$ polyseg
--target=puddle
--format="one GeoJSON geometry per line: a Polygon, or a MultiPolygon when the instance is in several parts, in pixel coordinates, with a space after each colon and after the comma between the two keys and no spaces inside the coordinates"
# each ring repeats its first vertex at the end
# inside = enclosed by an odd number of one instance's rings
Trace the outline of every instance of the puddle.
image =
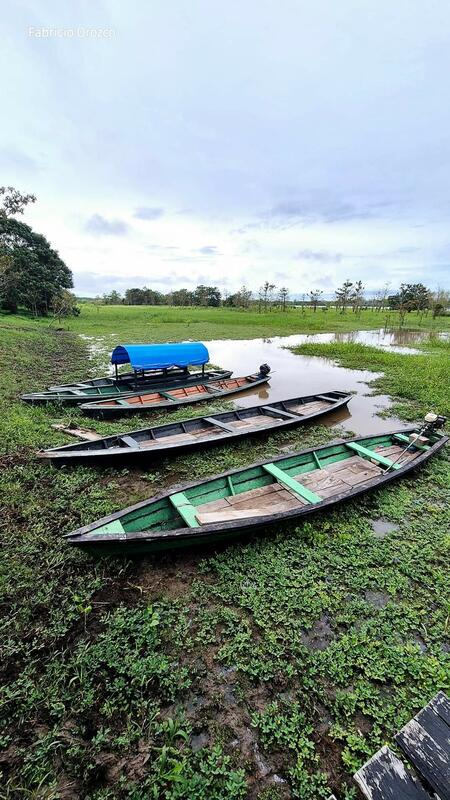
{"type": "Polygon", "coordinates": [[[424,640],[420,634],[415,634],[417,635],[413,636],[413,640],[414,644],[418,645],[419,648],[421,653],[425,653],[427,650],[427,646],[424,640]]]}
{"type": "MultiPolygon", "coordinates": [[[[321,421],[328,426],[340,425],[342,429],[360,435],[380,433],[404,426],[402,421],[395,417],[383,418],[377,415],[391,407],[390,398],[384,395],[370,396],[370,389],[367,384],[381,374],[363,370],[351,370],[340,367],[328,359],[293,354],[285,348],[305,343],[346,343],[355,342],[409,354],[416,352],[412,346],[419,341],[423,342],[438,334],[427,331],[413,331],[406,329],[377,329],[364,331],[305,334],[259,339],[206,341],[212,363],[233,370],[234,375],[244,375],[253,372],[263,363],[268,363],[272,369],[270,385],[259,387],[258,391],[250,390],[236,397],[235,404],[239,407],[263,404],[306,394],[321,393],[333,390],[340,390],[355,394],[347,408],[330,415],[321,421]]],[[[117,343],[117,336],[112,333],[98,337],[82,335],[92,357],[104,359],[102,368],[95,369],[96,374],[113,374],[109,360],[111,351],[117,343]]]]}
{"type": "Polygon", "coordinates": [[[316,621],[311,629],[307,632],[302,633],[301,637],[303,644],[313,650],[325,650],[333,638],[334,634],[326,615],[323,615],[320,619],[316,621]]]}
{"type": "Polygon", "coordinates": [[[191,736],[190,742],[193,752],[197,752],[203,748],[208,746],[210,742],[209,736],[206,732],[202,732],[197,735],[191,736]]]}
{"type": "Polygon", "coordinates": [[[374,537],[378,539],[382,539],[390,533],[399,530],[399,525],[390,522],[386,520],[379,518],[381,519],[372,520],[370,524],[372,528],[374,537]]]}
{"type": "Polygon", "coordinates": [[[378,609],[382,609],[389,603],[390,599],[389,595],[381,591],[377,591],[367,590],[365,593],[365,597],[366,601],[378,609]]]}

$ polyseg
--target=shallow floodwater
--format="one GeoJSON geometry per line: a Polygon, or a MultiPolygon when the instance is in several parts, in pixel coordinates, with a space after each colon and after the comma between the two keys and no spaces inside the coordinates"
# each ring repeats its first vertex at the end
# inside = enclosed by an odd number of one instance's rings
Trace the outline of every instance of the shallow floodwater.
{"type": "MultiPolygon", "coordinates": [[[[331,426],[339,426],[344,430],[360,435],[388,431],[398,427],[402,427],[406,424],[394,416],[384,418],[376,415],[389,408],[391,404],[389,397],[384,395],[372,395],[368,383],[381,374],[363,370],[351,370],[337,366],[332,360],[316,357],[296,355],[286,348],[305,343],[359,343],[407,354],[419,352],[412,347],[417,342],[427,341],[433,335],[428,331],[414,331],[403,329],[379,329],[375,330],[311,334],[302,334],[280,337],[239,340],[216,340],[206,341],[212,363],[224,368],[231,369],[236,376],[255,372],[260,364],[267,363],[271,366],[271,378],[270,383],[255,390],[249,390],[235,398],[236,407],[245,407],[283,400],[302,395],[338,390],[355,393],[347,408],[323,418],[322,423],[331,426]]],[[[105,372],[110,371],[109,354],[118,341],[114,333],[102,337],[82,336],[87,341],[91,353],[96,356],[105,354],[105,372]]]]}
{"type": "Polygon", "coordinates": [[[206,342],[212,363],[231,369],[235,375],[243,375],[255,372],[260,364],[267,363],[271,368],[270,383],[238,395],[234,401],[237,407],[245,407],[288,399],[298,396],[337,390],[355,393],[347,408],[323,418],[322,423],[328,426],[339,425],[345,430],[361,434],[386,431],[405,425],[397,417],[385,419],[375,415],[382,410],[390,407],[389,397],[382,395],[370,396],[371,388],[366,384],[380,374],[368,371],[345,369],[324,358],[296,355],[285,347],[300,344],[299,339],[304,341],[306,337],[290,336],[271,339],[231,340],[215,340],[206,342]]]}

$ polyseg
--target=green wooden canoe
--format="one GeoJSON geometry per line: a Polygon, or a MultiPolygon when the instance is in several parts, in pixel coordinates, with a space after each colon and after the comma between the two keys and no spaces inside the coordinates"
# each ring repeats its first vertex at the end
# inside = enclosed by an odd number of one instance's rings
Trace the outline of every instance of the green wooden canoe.
{"type": "Polygon", "coordinates": [[[114,553],[129,555],[181,547],[227,541],[267,526],[296,520],[397,480],[432,457],[449,439],[432,428],[414,444],[410,438],[419,434],[420,428],[410,428],[380,435],[361,437],[304,451],[222,474],[210,479],[191,483],[175,491],[163,493],[77,530],[67,535],[67,542],[99,555],[114,553]]]}
{"type": "Polygon", "coordinates": [[[224,370],[206,370],[202,372],[197,371],[191,373],[187,370],[167,370],[166,373],[159,371],[155,375],[146,373],[142,376],[135,377],[130,373],[117,379],[110,377],[103,377],[72,384],[51,387],[45,391],[24,394],[20,398],[25,402],[34,405],[52,403],[67,405],[79,405],[88,401],[111,399],[127,396],[138,391],[165,390],[169,391],[174,388],[188,387],[196,384],[200,381],[206,384],[212,381],[229,378],[233,372],[224,370]]]}

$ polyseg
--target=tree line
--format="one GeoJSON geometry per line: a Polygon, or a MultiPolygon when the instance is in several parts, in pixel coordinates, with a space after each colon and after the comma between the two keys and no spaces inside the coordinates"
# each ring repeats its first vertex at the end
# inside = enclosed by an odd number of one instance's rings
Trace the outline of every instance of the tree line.
{"type": "Polygon", "coordinates": [[[156,305],[222,307],[257,310],[262,313],[278,310],[286,311],[295,307],[303,311],[310,307],[315,314],[319,308],[325,312],[332,306],[343,315],[349,311],[357,315],[364,309],[372,309],[373,311],[394,310],[399,312],[401,319],[413,311],[424,313],[432,312],[434,317],[446,313],[450,310],[450,292],[440,289],[432,291],[420,283],[403,283],[395,293],[390,293],[390,285],[387,284],[372,297],[366,298],[364,285],[361,280],[353,282],[347,279],[334,291],[334,299],[325,299],[323,289],[313,289],[303,294],[300,300],[290,298],[289,288],[285,287],[278,288],[267,279],[256,293],[244,285],[235,293],[221,292],[217,286],[198,285],[194,290],[182,288],[165,294],[145,287],[127,289],[123,295],[115,290],[94,299],[97,304],[114,305],[156,305]]]}

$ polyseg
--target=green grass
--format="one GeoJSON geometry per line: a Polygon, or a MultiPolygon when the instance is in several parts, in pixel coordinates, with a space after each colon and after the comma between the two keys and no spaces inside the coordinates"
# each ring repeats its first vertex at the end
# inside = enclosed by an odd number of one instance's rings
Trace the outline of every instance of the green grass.
{"type": "MultiPolygon", "coordinates": [[[[356,330],[399,326],[399,316],[397,312],[386,312],[363,311],[357,315],[349,311],[342,314],[333,308],[325,311],[306,309],[304,313],[299,309],[291,309],[285,312],[277,310],[261,314],[256,310],[244,310],[221,308],[150,306],[98,306],[83,301],[80,316],[69,321],[63,319],[62,326],[89,336],[106,337],[108,344],[123,343],[124,340],[138,342],[173,341],[188,339],[198,340],[251,338],[307,332],[336,331],[346,332],[356,330]]],[[[432,319],[431,315],[425,316],[413,312],[405,319],[405,327],[421,330],[450,330],[450,316],[432,319]]],[[[32,318],[28,315],[22,317],[0,316],[0,324],[31,324],[36,328],[46,328],[49,320],[32,318]]]]}
{"type": "MultiPolygon", "coordinates": [[[[49,427],[62,419],[83,422],[78,410],[27,407],[16,400],[21,391],[84,376],[86,367],[86,343],[70,332],[50,330],[46,322],[4,316],[0,321],[0,489],[2,558],[0,568],[1,658],[0,797],[60,799],[68,791],[87,800],[225,800],[241,798],[317,800],[334,791],[342,798],[353,797],[351,774],[439,689],[450,690],[450,461],[446,452],[416,475],[371,496],[297,526],[285,527],[228,548],[127,562],[117,559],[95,562],[64,545],[63,533],[174,484],[208,475],[333,438],[337,432],[323,428],[286,433],[163,462],[147,470],[52,469],[34,459],[34,448],[67,440],[49,427]],[[382,517],[394,526],[384,539],[375,538],[370,521],[382,517]]],[[[412,419],[431,407],[449,412],[448,348],[440,342],[430,344],[430,354],[405,356],[353,345],[308,348],[307,352],[338,358],[347,366],[385,372],[376,387],[395,396],[401,414],[412,419]]],[[[122,329],[116,335],[148,339],[130,321],[130,309],[119,309],[122,329]]],[[[151,338],[170,339],[172,327],[158,322],[151,338]]],[[[88,422],[101,432],[117,431],[117,423],[88,422]]],[[[149,419],[121,421],[120,428],[138,427],[149,419]]],[[[112,331],[98,322],[99,336],[112,331]]],[[[82,331],[83,316],[72,323],[82,331]]],[[[94,335],[86,317],[86,333],[94,335]]]]}

